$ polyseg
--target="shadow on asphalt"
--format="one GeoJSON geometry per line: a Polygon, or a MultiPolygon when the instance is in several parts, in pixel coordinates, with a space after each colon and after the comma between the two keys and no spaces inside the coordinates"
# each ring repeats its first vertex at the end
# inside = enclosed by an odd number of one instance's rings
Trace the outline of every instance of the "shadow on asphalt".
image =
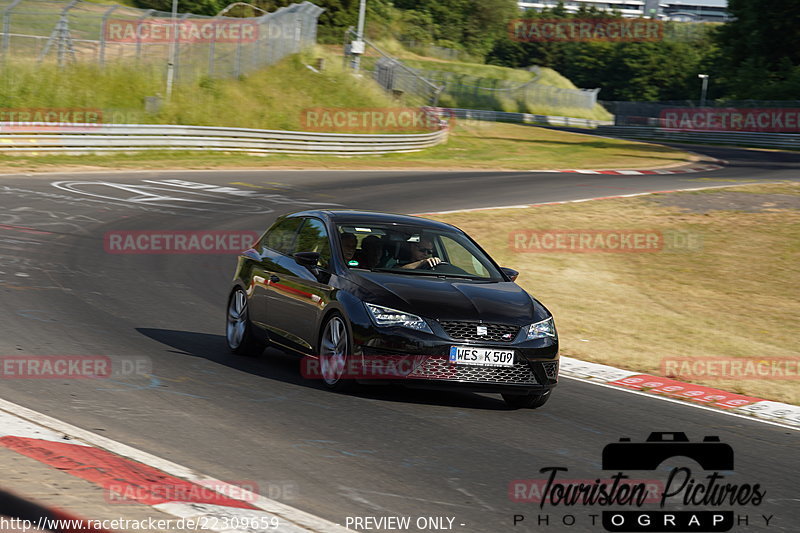
{"type": "MultiPolygon", "coordinates": [[[[261,355],[255,357],[241,356],[230,354],[224,336],[205,333],[152,328],[136,328],[136,332],[171,348],[168,352],[202,358],[227,367],[261,377],[297,386],[320,390],[324,390],[326,386],[319,380],[306,379],[302,377],[300,367],[301,357],[269,346],[261,355]]],[[[446,391],[410,388],[395,384],[365,385],[358,385],[356,390],[345,395],[369,400],[487,410],[511,410],[499,396],[457,391],[446,391]]]]}

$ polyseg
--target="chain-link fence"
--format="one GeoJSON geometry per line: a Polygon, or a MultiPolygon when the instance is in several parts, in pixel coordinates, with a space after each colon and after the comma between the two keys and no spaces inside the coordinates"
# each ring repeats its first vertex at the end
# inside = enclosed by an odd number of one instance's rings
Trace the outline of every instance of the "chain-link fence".
{"type": "Polygon", "coordinates": [[[165,68],[174,56],[174,79],[181,81],[195,79],[199,76],[232,77],[275,63],[284,57],[315,43],[318,18],[323,9],[309,2],[291,5],[259,17],[248,18],[212,17],[181,13],[173,19],[171,13],[152,10],[143,10],[120,5],[104,5],[76,0],[61,2],[42,0],[0,0],[0,55],[3,61],[13,60],[55,62],[62,65],[72,62],[94,62],[100,66],[125,61],[163,64],[165,68]]]}
{"type": "MultiPolygon", "coordinates": [[[[406,65],[396,58],[387,53],[367,39],[363,39],[372,56],[377,56],[377,60],[373,57],[364,57],[363,67],[365,71],[370,72],[374,80],[382,87],[396,97],[404,96],[407,101],[422,105],[431,105],[436,106],[442,87],[425,78],[420,72],[406,65]]],[[[357,34],[352,28],[345,31],[345,42],[349,39],[357,40],[357,34]]],[[[350,55],[345,45],[345,61],[355,56],[350,55]]]]}
{"type": "Polygon", "coordinates": [[[776,131],[800,131],[800,101],[749,100],[707,101],[701,105],[698,101],[686,100],[677,101],[654,101],[638,102],[616,101],[601,102],[604,107],[615,116],[615,126],[662,127],[689,129],[739,130],[756,131],[768,129],[776,131]],[[724,121],[735,116],[734,122],[729,124],[724,121]],[[742,122],[737,125],[736,120],[742,122]]]}
{"type": "MultiPolygon", "coordinates": [[[[397,95],[411,96],[425,104],[480,109],[520,112],[532,112],[536,109],[550,108],[595,111],[599,89],[576,89],[560,88],[541,83],[539,67],[531,67],[536,76],[532,80],[522,83],[492,78],[479,77],[446,71],[424,70],[413,68],[383,51],[365,38],[366,44],[379,55],[372,67],[365,66],[368,71],[371,67],[373,78],[385,89],[397,95]]],[[[351,31],[350,36],[356,37],[351,31]]]]}
{"type": "Polygon", "coordinates": [[[407,49],[413,52],[424,56],[437,58],[451,61],[468,60],[469,55],[459,50],[435,45],[414,40],[406,40],[401,42],[407,49]]]}
{"type": "Polygon", "coordinates": [[[448,95],[460,104],[469,104],[463,107],[482,108],[526,112],[530,109],[541,107],[593,110],[596,106],[599,89],[577,89],[561,88],[541,83],[539,78],[541,77],[538,67],[532,67],[535,77],[529,81],[522,83],[492,78],[479,77],[445,71],[421,70],[420,74],[438,85],[443,86],[443,94],[448,95]]]}

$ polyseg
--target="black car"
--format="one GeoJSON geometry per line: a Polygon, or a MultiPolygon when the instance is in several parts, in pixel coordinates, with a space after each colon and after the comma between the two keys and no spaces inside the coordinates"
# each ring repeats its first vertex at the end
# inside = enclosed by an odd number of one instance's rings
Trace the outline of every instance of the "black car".
{"type": "Polygon", "coordinates": [[[346,210],[314,210],[292,213],[279,218],[252,247],[240,255],[228,303],[226,338],[231,351],[237,354],[261,353],[267,343],[304,355],[303,372],[308,377],[320,377],[329,388],[343,390],[358,382],[373,382],[382,379],[410,386],[456,388],[479,392],[501,393],[508,406],[535,408],[545,404],[558,378],[558,339],[551,312],[514,282],[518,272],[498,266],[470,237],[454,226],[413,216],[346,210]]]}

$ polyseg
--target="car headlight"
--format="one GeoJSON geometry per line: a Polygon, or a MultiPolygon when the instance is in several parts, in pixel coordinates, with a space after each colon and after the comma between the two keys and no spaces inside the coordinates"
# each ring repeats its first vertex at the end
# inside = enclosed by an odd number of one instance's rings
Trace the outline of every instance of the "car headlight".
{"type": "Polygon", "coordinates": [[[528,340],[551,337],[555,339],[557,335],[554,324],[553,317],[549,317],[548,319],[532,324],[528,326],[527,339],[528,340]]]}
{"type": "Polygon", "coordinates": [[[427,323],[419,316],[389,308],[372,304],[365,303],[366,307],[370,314],[375,324],[382,327],[396,326],[408,328],[429,333],[433,333],[427,323]]]}

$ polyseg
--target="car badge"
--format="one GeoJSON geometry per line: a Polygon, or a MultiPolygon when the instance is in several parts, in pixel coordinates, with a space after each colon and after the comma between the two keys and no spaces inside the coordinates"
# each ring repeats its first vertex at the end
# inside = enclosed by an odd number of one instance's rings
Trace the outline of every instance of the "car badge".
{"type": "Polygon", "coordinates": [[[488,333],[488,329],[486,326],[478,325],[477,328],[477,335],[487,335],[488,333]]]}
{"type": "Polygon", "coordinates": [[[510,340],[512,338],[512,334],[510,333],[506,333],[508,334],[505,334],[501,337],[505,340],[510,340]]]}

